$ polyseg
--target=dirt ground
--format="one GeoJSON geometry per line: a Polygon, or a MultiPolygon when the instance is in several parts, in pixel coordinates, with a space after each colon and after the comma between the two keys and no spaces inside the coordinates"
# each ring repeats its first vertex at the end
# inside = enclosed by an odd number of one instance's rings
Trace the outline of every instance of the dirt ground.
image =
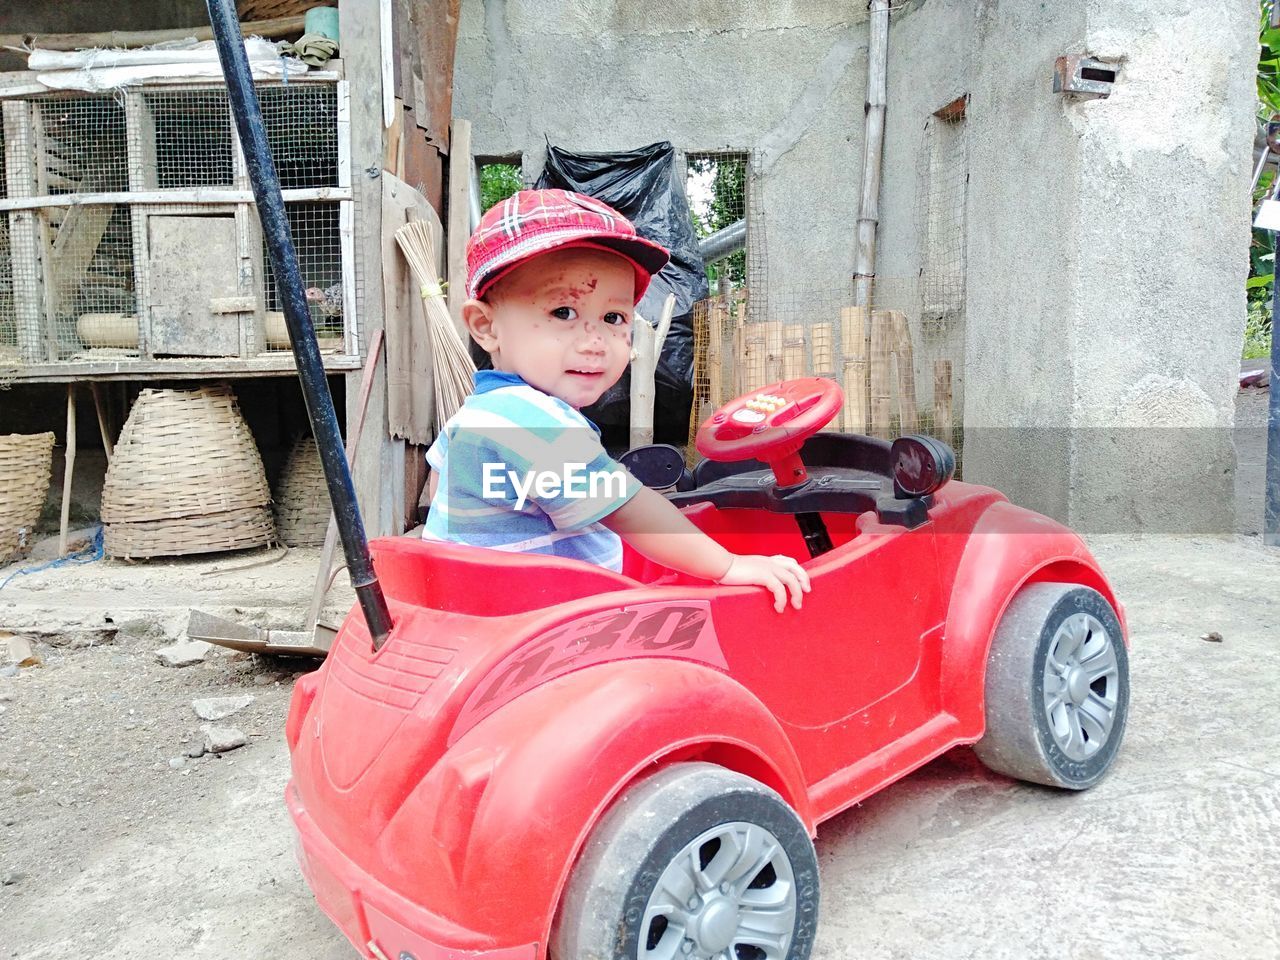
{"type": "MultiPolygon", "coordinates": [[[[1263,549],[1255,535],[1219,538],[1095,538],[1090,541],[1127,607],[1132,633],[1133,708],[1125,744],[1112,775],[1091,792],[1067,795],[1005,780],[983,771],[969,750],[956,750],[824,826],[817,840],[825,891],[815,960],[1004,958],[1268,958],[1280,957],[1280,713],[1276,623],[1280,621],[1280,551],[1263,549]]],[[[134,566],[110,560],[20,577],[0,590],[0,627],[36,637],[41,664],[0,678],[0,956],[30,960],[89,956],[105,960],[179,955],[190,960],[343,960],[357,955],[316,907],[296,868],[282,795],[289,768],[281,730],[292,682],[303,665],[211,649],[205,661],[181,668],[161,665],[154,652],[181,635],[191,605],[242,620],[297,628],[309,590],[318,551],[293,549],[134,566]],[[202,739],[193,698],[251,694],[253,702],[224,721],[246,734],[247,745],[221,755],[183,756],[202,739]]],[[[1241,470],[1262,461],[1245,443],[1241,470]]],[[[1259,478],[1244,473],[1238,487],[1261,491],[1259,478]]]]}

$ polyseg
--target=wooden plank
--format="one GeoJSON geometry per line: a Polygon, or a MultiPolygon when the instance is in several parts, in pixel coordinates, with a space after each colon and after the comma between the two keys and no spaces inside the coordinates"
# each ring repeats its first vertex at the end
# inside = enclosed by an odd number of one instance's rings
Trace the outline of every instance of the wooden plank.
{"type": "Polygon", "coordinates": [[[868,433],[865,413],[868,382],[868,363],[862,360],[844,361],[843,370],[842,385],[845,395],[845,405],[842,411],[840,421],[840,430],[847,433],[864,434],[868,433]]]}
{"type": "Polygon", "coordinates": [[[351,188],[351,156],[350,85],[348,81],[342,81],[337,84],[335,93],[336,113],[337,182],[338,188],[347,189],[351,188]]]}
{"type": "MultiPolygon", "coordinates": [[[[43,330],[46,356],[55,362],[61,356],[55,323],[58,316],[57,285],[53,272],[52,233],[44,210],[39,210],[35,222],[39,244],[43,311],[43,330]]],[[[47,168],[43,118],[41,114],[41,103],[31,104],[31,124],[34,170],[36,179],[35,190],[37,194],[47,194],[51,187],[77,189],[81,186],[79,180],[70,180],[59,175],[50,176],[47,168]]]]}
{"type": "Polygon", "coordinates": [[[934,361],[934,396],[933,400],[934,420],[933,435],[954,447],[952,365],[952,360],[938,359],[934,361]]]}
{"type": "Polygon", "coordinates": [[[67,552],[70,504],[74,464],[76,453],[76,430],[75,385],[69,383],[67,387],[66,436],[65,460],[59,534],[59,556],[65,556],[67,552]]]}
{"type": "Polygon", "coordinates": [[[714,410],[731,398],[724,396],[724,375],[725,331],[729,316],[728,304],[720,297],[711,301],[708,316],[707,341],[705,355],[707,385],[707,398],[710,411],[714,410]]]}
{"type": "MultiPolygon", "coordinates": [[[[379,81],[382,59],[380,5],[363,0],[338,0],[346,75],[355,79],[349,91],[351,194],[351,257],[344,256],[344,289],[351,296],[344,311],[350,347],[367,350],[374,331],[384,327],[382,275],[380,265],[382,246],[381,182],[360,173],[371,168],[378,169],[384,154],[383,89],[379,81]],[[354,277],[362,277],[357,298],[354,277]],[[349,318],[358,317],[358,328],[349,318]]],[[[375,367],[365,435],[366,451],[352,472],[362,515],[370,537],[401,533],[403,520],[404,444],[389,435],[384,363],[375,367]]],[[[347,423],[355,422],[355,401],[362,385],[359,372],[347,374],[347,423]]]]}
{"type": "Polygon", "coordinates": [[[109,467],[114,454],[114,446],[106,407],[102,393],[102,387],[98,382],[92,381],[89,384],[107,463],[109,467]]]}
{"type": "MultiPolygon", "coordinates": [[[[296,369],[291,351],[277,351],[244,360],[236,357],[217,358],[168,357],[157,359],[106,356],[92,360],[65,361],[56,363],[37,363],[18,367],[13,373],[14,382],[37,383],[64,383],[84,380],[111,381],[180,380],[202,380],[233,377],[296,377],[296,369]]],[[[360,358],[347,355],[326,353],[321,355],[325,369],[332,374],[343,374],[360,368],[360,358]]]]}
{"type": "MultiPolygon", "coordinates": [[[[145,193],[158,190],[158,166],[156,160],[156,134],[154,116],[142,91],[135,90],[125,93],[125,104],[127,164],[130,192],[145,193]]],[[[239,155],[238,138],[233,137],[233,147],[239,155]]],[[[238,167],[243,168],[242,156],[238,167]]]]}
{"type": "Polygon", "coordinates": [[[80,205],[71,209],[60,225],[51,243],[49,260],[50,318],[57,318],[79,289],[99,246],[115,207],[80,205]]]}
{"type": "Polygon", "coordinates": [[[897,379],[897,406],[899,414],[899,433],[903,435],[916,432],[919,428],[917,406],[913,349],[909,326],[905,313],[898,311],[889,311],[892,320],[897,379]]]}
{"type": "Polygon", "coordinates": [[[871,337],[869,381],[870,407],[870,430],[872,435],[889,440],[891,431],[892,403],[891,368],[893,345],[893,332],[892,320],[885,311],[874,311],[871,316],[871,337]]]}
{"type": "Polygon", "coordinates": [[[762,387],[776,382],[782,379],[783,359],[783,325],[778,321],[767,321],[762,324],[764,339],[764,362],[762,372],[764,382],[758,385],[762,387]]]}
{"type": "Polygon", "coordinates": [[[833,334],[833,325],[829,323],[815,323],[810,326],[809,334],[812,357],[812,371],[814,376],[834,378],[836,370],[835,361],[835,348],[833,334]]]}
{"type": "Polygon", "coordinates": [[[155,215],[149,218],[147,230],[151,254],[148,270],[155,294],[151,309],[150,347],[153,353],[200,356],[240,356],[241,345],[239,316],[214,314],[209,307],[213,300],[239,295],[239,260],[234,216],[195,217],[155,215]]]}
{"type": "Polygon", "coordinates": [[[382,166],[386,170],[398,178],[403,178],[403,158],[404,124],[405,114],[402,101],[396,99],[395,104],[395,116],[391,125],[387,128],[386,143],[382,166]]]}
{"type": "Polygon", "coordinates": [[[256,296],[249,296],[240,295],[227,297],[214,297],[209,302],[209,309],[211,313],[216,314],[247,313],[252,312],[257,308],[259,301],[256,296]]]}
{"type": "Polygon", "coordinates": [[[470,179],[474,168],[471,152],[471,123],[467,120],[455,117],[452,127],[449,163],[447,240],[448,260],[448,300],[450,312],[456,326],[464,338],[468,336],[462,317],[462,306],[466,298],[465,284],[466,264],[465,247],[470,234],[470,179]]]}
{"type": "Polygon", "coordinates": [[[804,377],[806,372],[805,353],[805,328],[803,324],[788,324],[783,327],[782,372],[780,379],[785,380],[798,379],[804,377]]]}
{"type": "MultiPolygon", "coordinates": [[[[19,355],[24,363],[39,363],[45,356],[42,334],[42,315],[43,299],[40,245],[36,215],[31,209],[19,210],[8,213],[13,302],[19,355]]],[[[4,101],[0,106],[0,115],[3,119],[6,177],[6,192],[10,198],[21,200],[32,195],[37,187],[33,163],[34,147],[30,105],[23,101],[4,101]]]]}
{"type": "MultiPolygon", "coordinates": [[[[82,95],[84,91],[47,85],[36,81],[22,82],[25,78],[37,76],[31,70],[15,73],[0,73],[0,97],[7,98],[29,97],[49,94],[52,90],[65,89],[77,96],[82,95]]],[[[340,58],[334,58],[327,63],[325,69],[311,69],[305,74],[291,75],[288,82],[292,85],[305,84],[331,84],[345,79],[344,61],[340,58]]],[[[195,86],[208,87],[219,82],[216,78],[206,75],[175,75],[159,77],[148,77],[146,83],[147,89],[164,88],[189,88],[195,86]]],[[[253,78],[256,87],[283,85],[283,80],[256,72],[253,78]]]]}
{"type": "Polygon", "coordinates": [[[339,243],[341,255],[343,294],[345,308],[343,317],[345,349],[350,355],[358,355],[360,351],[360,342],[363,331],[360,312],[356,307],[356,286],[355,205],[351,202],[342,202],[339,207],[339,243]]]}
{"type": "MultiPolygon", "coordinates": [[[[50,195],[11,196],[0,200],[0,211],[23,210],[50,207],[68,207],[83,204],[113,204],[130,203],[163,204],[230,204],[255,202],[250,189],[230,189],[222,187],[198,187],[192,188],[119,192],[96,192],[50,195]]],[[[315,201],[339,201],[353,198],[350,188],[320,187],[313,188],[286,189],[281,192],[285,202],[315,201]]],[[[75,186],[79,184],[67,181],[68,185],[75,186]]]]}
{"type": "MultiPolygon", "coordinates": [[[[65,51],[99,48],[136,48],[169,41],[178,41],[194,37],[198,40],[212,40],[212,28],[207,25],[178,28],[130,31],[110,31],[79,33],[39,33],[35,32],[0,34],[0,47],[23,47],[65,51]]],[[[240,25],[244,37],[276,38],[301,33],[305,16],[297,15],[245,22],[240,25]]]]}
{"type": "Polygon", "coordinates": [[[255,206],[239,203],[234,209],[239,296],[228,298],[215,298],[209,302],[211,311],[217,313],[219,305],[237,306],[242,308],[233,312],[239,313],[240,356],[247,358],[267,349],[265,324],[266,304],[265,273],[265,257],[260,223],[255,206]]]}
{"type": "Polygon", "coordinates": [[[389,128],[394,121],[395,79],[395,64],[392,0],[379,0],[378,10],[379,22],[379,60],[381,75],[381,100],[383,129],[389,128]]]}
{"type": "MultiPolygon", "coordinates": [[[[155,136],[154,117],[142,93],[136,90],[125,93],[125,104],[127,164],[130,191],[152,191],[158,186],[155,156],[155,136]]],[[[150,356],[151,331],[150,320],[149,246],[146,239],[147,213],[140,205],[130,205],[130,215],[133,241],[132,250],[134,277],[135,309],[139,324],[139,351],[142,357],[150,356]]],[[[236,156],[240,158],[237,170],[243,173],[243,159],[239,149],[238,139],[233,137],[233,148],[236,156]]],[[[244,188],[247,183],[236,183],[244,188]]]]}
{"type": "Polygon", "coordinates": [[[865,307],[851,306],[841,309],[841,351],[845,360],[866,360],[868,355],[869,331],[867,324],[867,311],[865,307]]]}

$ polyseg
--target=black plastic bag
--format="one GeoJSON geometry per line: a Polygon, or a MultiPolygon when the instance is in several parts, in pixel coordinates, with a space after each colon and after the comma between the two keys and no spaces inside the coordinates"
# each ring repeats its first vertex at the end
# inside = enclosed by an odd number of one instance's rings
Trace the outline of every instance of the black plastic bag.
{"type": "MultiPolygon", "coordinates": [[[[692,399],[693,338],[692,305],[708,296],[708,284],[683,184],[675,175],[673,145],[663,141],[633,150],[614,153],[574,153],[549,145],[546,166],[536,185],[538,189],[557,188],[582,193],[604,201],[632,221],[641,236],[667,247],[672,261],[654,278],[637,311],[656,324],[668,293],[676,296],[674,317],[657,365],[654,416],[655,442],[685,444],[692,399]]],[[[608,446],[626,447],[629,430],[630,369],[620,380],[583,413],[600,426],[608,446]]]]}

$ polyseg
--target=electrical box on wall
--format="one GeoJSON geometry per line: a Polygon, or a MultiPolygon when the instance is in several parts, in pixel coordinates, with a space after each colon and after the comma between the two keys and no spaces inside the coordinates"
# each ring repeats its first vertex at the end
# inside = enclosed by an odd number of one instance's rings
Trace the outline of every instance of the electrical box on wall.
{"type": "Polygon", "coordinates": [[[1104,98],[1110,95],[1119,72],[1119,64],[1104,61],[1084,55],[1066,55],[1056,59],[1053,82],[1053,92],[1091,98],[1104,98]]]}

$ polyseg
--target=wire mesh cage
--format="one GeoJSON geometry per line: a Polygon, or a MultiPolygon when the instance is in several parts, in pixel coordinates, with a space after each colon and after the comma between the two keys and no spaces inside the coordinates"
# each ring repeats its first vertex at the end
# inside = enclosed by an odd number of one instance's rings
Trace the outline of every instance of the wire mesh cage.
{"type": "MultiPolygon", "coordinates": [[[[313,324],[322,349],[335,350],[341,346],[344,329],[344,299],[339,207],[333,202],[300,202],[286,205],[286,213],[298,259],[313,324]]],[[[268,312],[280,312],[283,307],[264,241],[265,298],[268,312]]],[[[267,350],[288,350],[290,346],[287,335],[281,335],[277,326],[273,324],[268,327],[267,350]]]]}
{"type": "Polygon", "coordinates": [[[336,90],[332,85],[312,84],[261,87],[259,94],[269,146],[283,190],[319,187],[336,187],[338,183],[338,138],[336,90]]]}
{"type": "Polygon", "coordinates": [[[752,318],[745,287],[697,303],[694,310],[693,402],[687,456],[692,464],[698,456],[692,444],[699,426],[713,411],[730,400],[782,380],[819,376],[835,380],[846,394],[844,408],[826,429],[871,435],[887,439],[911,433],[928,433],[950,443],[960,455],[962,436],[953,426],[953,359],[920,350],[920,284],[918,279],[900,280],[888,278],[877,281],[875,302],[871,310],[853,305],[852,289],[772,291],[768,320],[752,318]]]}
{"type": "Polygon", "coordinates": [[[12,363],[19,359],[17,347],[17,329],[13,293],[13,265],[10,248],[8,216],[0,216],[0,363],[12,363]]]}
{"type": "Polygon", "coordinates": [[[121,102],[109,96],[46,97],[33,102],[33,130],[37,177],[35,195],[58,195],[128,190],[128,155],[125,111],[121,102]]]}
{"type": "Polygon", "coordinates": [[[49,344],[51,358],[74,358],[88,348],[137,349],[139,339],[134,278],[132,222],[127,204],[48,207],[40,212],[46,221],[46,235],[52,238],[45,276],[47,308],[53,331],[53,342],[49,344]]]}
{"type": "MultiPolygon", "coordinates": [[[[701,239],[745,219],[747,212],[747,153],[735,152],[690,153],[686,155],[687,180],[686,189],[697,235],[701,239]]],[[[714,288],[721,278],[727,278],[734,286],[742,286],[746,281],[746,249],[739,249],[726,258],[707,264],[708,279],[714,288]]]]}
{"type": "Polygon", "coordinates": [[[135,181],[162,189],[190,188],[204,186],[230,187],[234,179],[233,143],[228,97],[224,89],[184,89],[173,91],[155,91],[144,93],[145,122],[138,125],[137,143],[133,144],[135,181]]]}
{"type": "MultiPolygon", "coordinates": [[[[225,89],[219,85],[152,86],[110,96],[87,94],[0,98],[4,113],[0,197],[19,199],[0,214],[0,362],[8,365],[139,356],[249,356],[261,349],[288,350],[279,301],[251,204],[225,89]],[[253,300],[254,308],[226,318],[225,299],[253,300]],[[229,325],[211,344],[201,339],[204,328],[229,325]],[[205,244],[185,241],[200,234],[201,222],[212,231],[205,244]],[[188,291],[176,277],[200,279],[188,291]],[[191,330],[174,330],[193,316],[191,330]]],[[[291,192],[288,213],[318,336],[325,352],[341,352],[346,344],[347,298],[357,291],[346,288],[342,223],[349,221],[351,200],[340,193],[342,125],[338,86],[330,81],[261,85],[259,91],[269,143],[284,189],[291,192]]]]}

